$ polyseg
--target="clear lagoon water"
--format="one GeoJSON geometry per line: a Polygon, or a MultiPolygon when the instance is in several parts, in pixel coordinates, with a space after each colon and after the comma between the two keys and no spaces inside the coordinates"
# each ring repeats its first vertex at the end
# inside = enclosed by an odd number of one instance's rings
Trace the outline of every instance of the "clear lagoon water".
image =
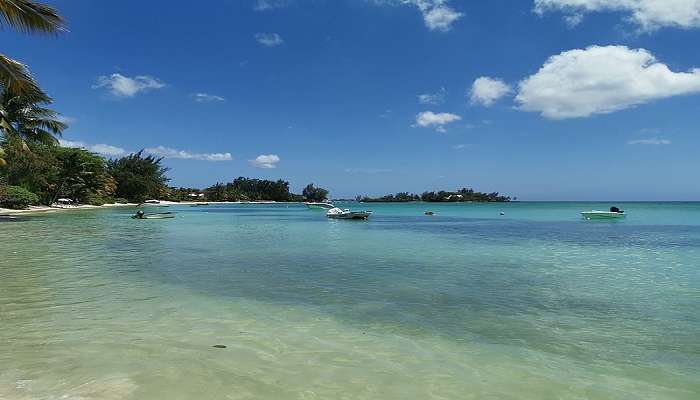
{"type": "Polygon", "coordinates": [[[583,221],[579,211],[609,208],[606,203],[414,204],[351,204],[375,211],[370,221],[336,221],[299,205],[213,205],[206,207],[171,206],[177,219],[136,221],[129,218],[135,209],[123,208],[46,214],[0,221],[0,399],[629,399],[700,399],[700,203],[618,203],[630,215],[623,221],[583,221]],[[437,213],[432,218],[422,215],[427,209],[437,213]]]}

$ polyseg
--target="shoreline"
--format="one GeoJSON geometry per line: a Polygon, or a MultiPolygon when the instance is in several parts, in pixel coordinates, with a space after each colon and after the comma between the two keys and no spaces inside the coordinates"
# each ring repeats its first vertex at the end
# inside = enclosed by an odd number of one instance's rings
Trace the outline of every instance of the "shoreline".
{"type": "MultiPolygon", "coordinates": [[[[0,216],[36,214],[45,213],[49,213],[65,211],[90,210],[108,208],[131,207],[136,208],[140,203],[111,203],[98,206],[94,205],[55,206],[31,206],[27,209],[18,210],[14,209],[0,208],[0,216]]],[[[158,204],[145,204],[144,207],[151,207],[155,208],[164,206],[177,205],[215,204],[303,204],[303,202],[288,202],[266,201],[222,201],[218,202],[214,201],[210,202],[186,201],[180,202],[167,201],[163,200],[158,204]]]]}

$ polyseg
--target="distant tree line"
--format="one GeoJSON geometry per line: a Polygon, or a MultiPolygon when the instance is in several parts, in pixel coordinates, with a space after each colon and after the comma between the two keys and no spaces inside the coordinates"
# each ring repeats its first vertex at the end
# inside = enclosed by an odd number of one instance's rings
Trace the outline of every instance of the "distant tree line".
{"type": "Polygon", "coordinates": [[[373,198],[365,196],[358,196],[356,199],[363,202],[409,202],[413,201],[436,202],[506,202],[511,201],[511,197],[501,196],[498,192],[486,193],[478,192],[468,188],[464,188],[453,192],[446,191],[430,192],[426,191],[419,195],[406,192],[401,192],[384,196],[373,198]]]}

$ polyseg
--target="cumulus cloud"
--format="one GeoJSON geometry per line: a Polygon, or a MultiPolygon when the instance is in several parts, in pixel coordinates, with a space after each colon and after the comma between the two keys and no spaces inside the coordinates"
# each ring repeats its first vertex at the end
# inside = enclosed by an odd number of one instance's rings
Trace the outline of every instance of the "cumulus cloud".
{"type": "Polygon", "coordinates": [[[215,95],[204,93],[195,93],[191,95],[195,102],[221,102],[226,100],[223,97],[215,95]]]}
{"type": "Polygon", "coordinates": [[[666,139],[652,138],[648,139],[642,139],[632,140],[628,141],[628,144],[633,145],[667,145],[671,144],[671,141],[666,139]]]}
{"type": "Polygon", "coordinates": [[[424,111],[417,114],[416,119],[416,126],[427,128],[430,127],[434,127],[437,131],[442,132],[446,132],[445,126],[450,123],[463,119],[457,115],[449,113],[435,113],[431,111],[424,111]]]}
{"type": "Polygon", "coordinates": [[[418,97],[419,103],[424,104],[433,105],[437,105],[442,104],[445,100],[447,93],[446,89],[443,86],[438,92],[434,93],[419,94],[418,97]]]}
{"type": "Polygon", "coordinates": [[[520,109],[527,111],[538,112],[546,118],[555,119],[575,118],[610,113],[662,98],[700,92],[700,69],[693,69],[687,72],[672,72],[666,64],[661,63],[646,49],[630,49],[625,46],[593,46],[588,48],[565,51],[548,59],[538,72],[520,82],[516,99],[520,109]]]}
{"type": "Polygon", "coordinates": [[[457,11],[448,4],[450,0],[372,0],[375,4],[382,5],[406,5],[416,7],[421,13],[425,24],[430,30],[441,31],[445,32],[450,30],[455,22],[461,18],[464,14],[457,11]]]}
{"type": "Polygon", "coordinates": [[[258,168],[269,169],[273,169],[277,167],[277,165],[280,161],[280,157],[274,154],[269,154],[267,155],[263,154],[258,156],[254,159],[249,161],[251,165],[258,168]]]}
{"type": "Polygon", "coordinates": [[[113,95],[117,97],[132,97],[141,92],[145,92],[151,90],[160,89],[166,86],[164,83],[152,77],[144,75],[138,76],[132,78],[116,73],[115,73],[108,76],[104,75],[97,78],[97,82],[91,87],[94,89],[105,88],[113,95]]]}
{"type": "Polygon", "coordinates": [[[488,77],[478,77],[473,83],[470,93],[470,102],[473,104],[479,104],[487,107],[490,106],[499,99],[512,91],[512,88],[507,84],[501,80],[488,77]]]}
{"type": "Polygon", "coordinates": [[[279,46],[284,43],[284,42],[280,35],[276,33],[256,33],[255,38],[257,42],[264,46],[271,47],[279,46]]]}
{"type": "Polygon", "coordinates": [[[79,141],[72,141],[63,139],[59,139],[59,143],[61,147],[77,148],[81,148],[91,152],[108,156],[121,156],[127,154],[127,151],[122,148],[110,145],[104,144],[89,144],[79,141]]]}
{"type": "Polygon", "coordinates": [[[463,14],[444,4],[444,1],[418,1],[415,3],[428,3],[428,7],[421,7],[419,4],[426,26],[431,30],[444,31],[449,31],[452,27],[453,23],[463,16],[463,14]]]}
{"type": "Polygon", "coordinates": [[[579,22],[583,13],[612,11],[624,13],[628,15],[627,19],[637,25],[644,31],[652,31],[662,27],[700,28],[700,0],[534,0],[535,12],[542,14],[549,11],[561,11],[574,17],[574,21],[579,22]]]}
{"type": "Polygon", "coordinates": [[[234,159],[230,153],[192,153],[188,151],[175,149],[163,146],[156,146],[158,147],[145,148],[144,151],[148,153],[168,159],[187,159],[207,161],[228,161],[234,159]]]}

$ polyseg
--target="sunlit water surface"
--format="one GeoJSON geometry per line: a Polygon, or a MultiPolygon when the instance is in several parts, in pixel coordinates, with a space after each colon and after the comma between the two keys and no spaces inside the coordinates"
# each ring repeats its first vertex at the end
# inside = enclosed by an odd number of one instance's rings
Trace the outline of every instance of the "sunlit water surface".
{"type": "Polygon", "coordinates": [[[221,205],[205,207],[172,206],[176,220],[130,220],[131,209],[64,212],[0,221],[0,399],[696,399],[700,398],[700,203],[619,203],[629,214],[625,221],[583,221],[579,211],[608,208],[609,204],[571,203],[447,204],[352,204],[375,210],[370,221],[336,221],[298,205],[221,205]],[[437,213],[432,218],[422,215],[427,209],[437,213]]]}

